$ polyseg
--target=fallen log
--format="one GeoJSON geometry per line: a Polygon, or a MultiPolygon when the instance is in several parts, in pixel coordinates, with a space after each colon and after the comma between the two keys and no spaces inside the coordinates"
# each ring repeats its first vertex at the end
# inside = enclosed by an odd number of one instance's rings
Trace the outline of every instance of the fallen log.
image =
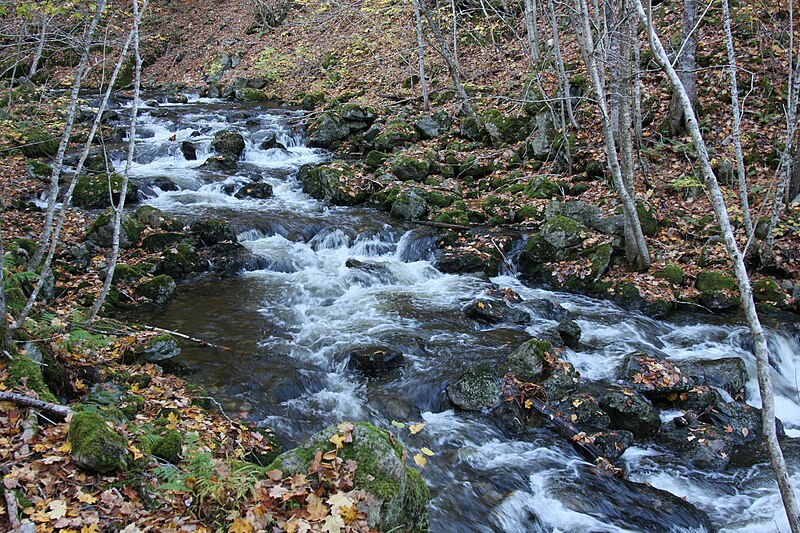
{"type": "Polygon", "coordinates": [[[58,418],[63,419],[74,413],[69,407],[40,400],[21,394],[4,391],[0,391],[0,401],[6,401],[11,402],[23,407],[32,408],[58,418]]]}

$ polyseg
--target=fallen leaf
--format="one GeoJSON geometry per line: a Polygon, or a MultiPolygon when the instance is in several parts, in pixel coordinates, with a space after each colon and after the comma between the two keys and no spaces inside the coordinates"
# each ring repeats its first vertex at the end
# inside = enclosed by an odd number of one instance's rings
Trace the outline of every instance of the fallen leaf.
{"type": "Polygon", "coordinates": [[[409,426],[409,430],[411,434],[416,434],[423,430],[425,426],[424,422],[419,424],[413,424],[409,426]]]}
{"type": "Polygon", "coordinates": [[[422,453],[428,456],[434,456],[435,454],[433,451],[426,447],[424,447],[420,449],[422,453]]]}
{"type": "Polygon", "coordinates": [[[415,463],[419,466],[424,468],[425,467],[427,463],[427,459],[421,454],[415,454],[413,458],[414,458],[415,463]]]}

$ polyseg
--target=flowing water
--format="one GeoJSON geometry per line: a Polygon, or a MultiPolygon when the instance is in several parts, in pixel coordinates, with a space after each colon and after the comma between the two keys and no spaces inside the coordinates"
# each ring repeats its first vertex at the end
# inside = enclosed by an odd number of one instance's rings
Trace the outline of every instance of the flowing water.
{"type": "MultiPolygon", "coordinates": [[[[754,361],[747,347],[745,328],[734,320],[687,314],[659,322],[599,300],[523,286],[512,274],[493,278],[440,273],[433,261],[434,234],[429,230],[405,226],[372,209],[330,207],[304,194],[294,175],[302,164],[326,161],[330,154],[304,146],[300,113],[193,98],[189,104],[142,108],[133,176],[149,193],[146,203],[177,215],[222,217],[232,222],[241,243],[264,259],[265,268],[222,280],[204,276],[181,285],[178,297],[162,309],[136,318],[236,349],[232,353],[188,345],[179,360],[190,369],[189,379],[216,395],[227,410],[272,428],[287,447],[323,428],[343,420],[365,420],[397,432],[412,454],[427,446],[436,453],[422,472],[431,490],[431,531],[638,531],[637,488],[588,474],[588,465],[565,440],[545,429],[519,440],[508,435],[487,414],[458,412],[447,404],[444,387],[470,364],[481,361],[501,362],[520,342],[555,324],[535,315],[530,327],[482,327],[465,317],[461,309],[493,284],[512,288],[524,297],[556,300],[571,311],[584,332],[580,349],[563,354],[586,379],[613,379],[616,366],[624,354],[639,348],[659,350],[676,359],[740,355],[748,364],[748,400],[757,406],[754,361]],[[407,357],[402,370],[369,380],[347,370],[347,353],[353,348],[379,344],[402,352],[407,357]],[[213,134],[223,128],[243,133],[247,146],[235,174],[207,173],[198,167],[210,153],[213,134]],[[265,200],[237,199],[231,193],[250,180],[263,180],[274,186],[274,197],[265,200]],[[425,422],[425,429],[414,436],[391,425],[391,421],[425,422]],[[197,145],[197,161],[185,161],[179,147],[185,139],[197,145]],[[261,149],[262,140],[272,133],[287,148],[261,149]],[[349,258],[363,262],[367,267],[348,268],[349,258]]],[[[716,527],[732,531],[788,530],[769,468],[764,464],[721,472],[703,472],[687,468],[655,448],[630,448],[619,461],[632,481],[645,482],[684,498],[709,514],[716,527]]],[[[791,436],[800,436],[800,402],[796,385],[800,354],[797,338],[769,329],[779,414],[791,436]]],[[[679,516],[665,516],[662,530],[688,530],[679,516]]],[[[791,445],[787,458],[794,471],[800,467],[791,445]]],[[[800,473],[791,479],[800,488],[800,473]]]]}

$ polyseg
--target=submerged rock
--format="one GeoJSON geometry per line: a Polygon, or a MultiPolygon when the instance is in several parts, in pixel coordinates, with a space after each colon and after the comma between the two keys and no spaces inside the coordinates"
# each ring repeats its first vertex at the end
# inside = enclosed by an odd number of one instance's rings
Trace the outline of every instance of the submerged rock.
{"type": "Polygon", "coordinates": [[[239,133],[227,130],[223,130],[216,133],[211,144],[214,149],[217,153],[234,161],[239,159],[245,148],[245,142],[243,136],[239,133]]]}
{"type": "MultiPolygon", "coordinates": [[[[366,513],[369,526],[382,531],[404,531],[419,532],[428,530],[428,516],[427,507],[429,496],[428,488],[418,471],[404,463],[404,449],[393,435],[368,423],[361,422],[353,424],[352,443],[345,442],[338,452],[340,459],[355,461],[354,488],[364,491],[373,496],[375,500],[358,502],[359,510],[366,513]]],[[[305,474],[317,451],[324,453],[334,448],[330,438],[342,434],[336,425],[322,431],[304,442],[299,447],[281,454],[266,470],[279,469],[284,475],[305,474]]]]}
{"type": "Polygon", "coordinates": [[[247,198],[262,199],[266,199],[272,197],[273,193],[273,188],[270,184],[262,182],[253,182],[244,186],[236,192],[235,197],[239,199],[247,198]]]}
{"type": "Polygon", "coordinates": [[[405,359],[403,354],[399,351],[384,347],[376,346],[369,346],[351,350],[348,355],[348,368],[355,371],[370,377],[376,377],[393,370],[400,368],[403,364],[405,359]]]}
{"type": "Polygon", "coordinates": [[[457,379],[447,386],[446,390],[449,400],[459,408],[470,411],[479,411],[496,405],[500,399],[500,380],[497,376],[494,366],[488,362],[484,362],[470,368],[457,379]]]}
{"type": "Polygon", "coordinates": [[[505,300],[495,300],[481,299],[467,305],[464,309],[464,313],[469,318],[490,324],[508,323],[519,324],[527,324],[531,322],[531,318],[529,314],[523,310],[511,307],[505,300]]]}

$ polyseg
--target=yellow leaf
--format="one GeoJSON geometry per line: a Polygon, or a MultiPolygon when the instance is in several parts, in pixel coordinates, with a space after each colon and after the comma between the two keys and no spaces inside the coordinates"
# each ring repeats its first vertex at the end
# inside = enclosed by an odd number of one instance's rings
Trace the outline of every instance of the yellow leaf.
{"type": "Polygon", "coordinates": [[[72,450],[72,445],[70,441],[66,441],[63,445],[59,447],[56,451],[62,453],[68,453],[72,450]]]}
{"type": "Polygon", "coordinates": [[[485,308],[485,304],[483,302],[479,302],[478,301],[477,306],[479,309],[483,309],[485,308]]]}
{"type": "Polygon", "coordinates": [[[67,508],[66,503],[60,500],[54,500],[47,506],[50,510],[47,514],[51,519],[56,520],[60,519],[66,515],[67,508]]]}
{"type": "Polygon", "coordinates": [[[415,454],[413,458],[414,458],[415,463],[419,466],[424,468],[425,467],[427,463],[427,459],[421,454],[415,454]]]}
{"type": "Polygon", "coordinates": [[[342,448],[345,440],[345,436],[336,434],[338,435],[334,435],[330,438],[330,442],[336,445],[337,450],[338,449],[342,448]]]}
{"type": "Polygon", "coordinates": [[[254,531],[252,526],[250,522],[245,519],[238,518],[228,527],[228,533],[251,533],[254,531]]]}
{"type": "Polygon", "coordinates": [[[412,434],[416,434],[423,430],[425,426],[424,422],[419,424],[413,424],[409,426],[410,433],[412,434]]]}
{"type": "Polygon", "coordinates": [[[392,427],[393,426],[401,429],[405,428],[405,424],[404,423],[393,420],[391,422],[392,427]]]}
{"type": "Polygon", "coordinates": [[[135,460],[141,459],[144,455],[139,449],[132,445],[128,446],[128,450],[132,452],[135,460]]]}
{"type": "Polygon", "coordinates": [[[433,451],[426,447],[422,447],[424,448],[421,448],[422,453],[428,456],[434,456],[435,454],[433,451]]]}
{"type": "Polygon", "coordinates": [[[577,421],[578,417],[576,414],[572,414],[570,417],[570,420],[573,422],[577,421]]]}
{"type": "Polygon", "coordinates": [[[346,525],[348,525],[356,521],[358,516],[358,512],[355,505],[345,507],[343,506],[339,508],[340,514],[346,525]]]}
{"type": "Polygon", "coordinates": [[[80,533],[97,533],[98,531],[96,524],[91,524],[87,526],[83,526],[80,533]]]}
{"type": "Polygon", "coordinates": [[[525,408],[527,409],[531,409],[533,405],[532,401],[529,399],[525,401],[525,408]]]}
{"type": "Polygon", "coordinates": [[[83,503],[89,504],[93,504],[97,502],[97,498],[95,496],[81,492],[81,493],[78,494],[78,500],[83,503]]]}
{"type": "Polygon", "coordinates": [[[177,415],[173,412],[172,412],[170,413],[169,413],[167,418],[169,423],[167,427],[169,429],[176,429],[177,427],[178,419],[177,415]]]}

